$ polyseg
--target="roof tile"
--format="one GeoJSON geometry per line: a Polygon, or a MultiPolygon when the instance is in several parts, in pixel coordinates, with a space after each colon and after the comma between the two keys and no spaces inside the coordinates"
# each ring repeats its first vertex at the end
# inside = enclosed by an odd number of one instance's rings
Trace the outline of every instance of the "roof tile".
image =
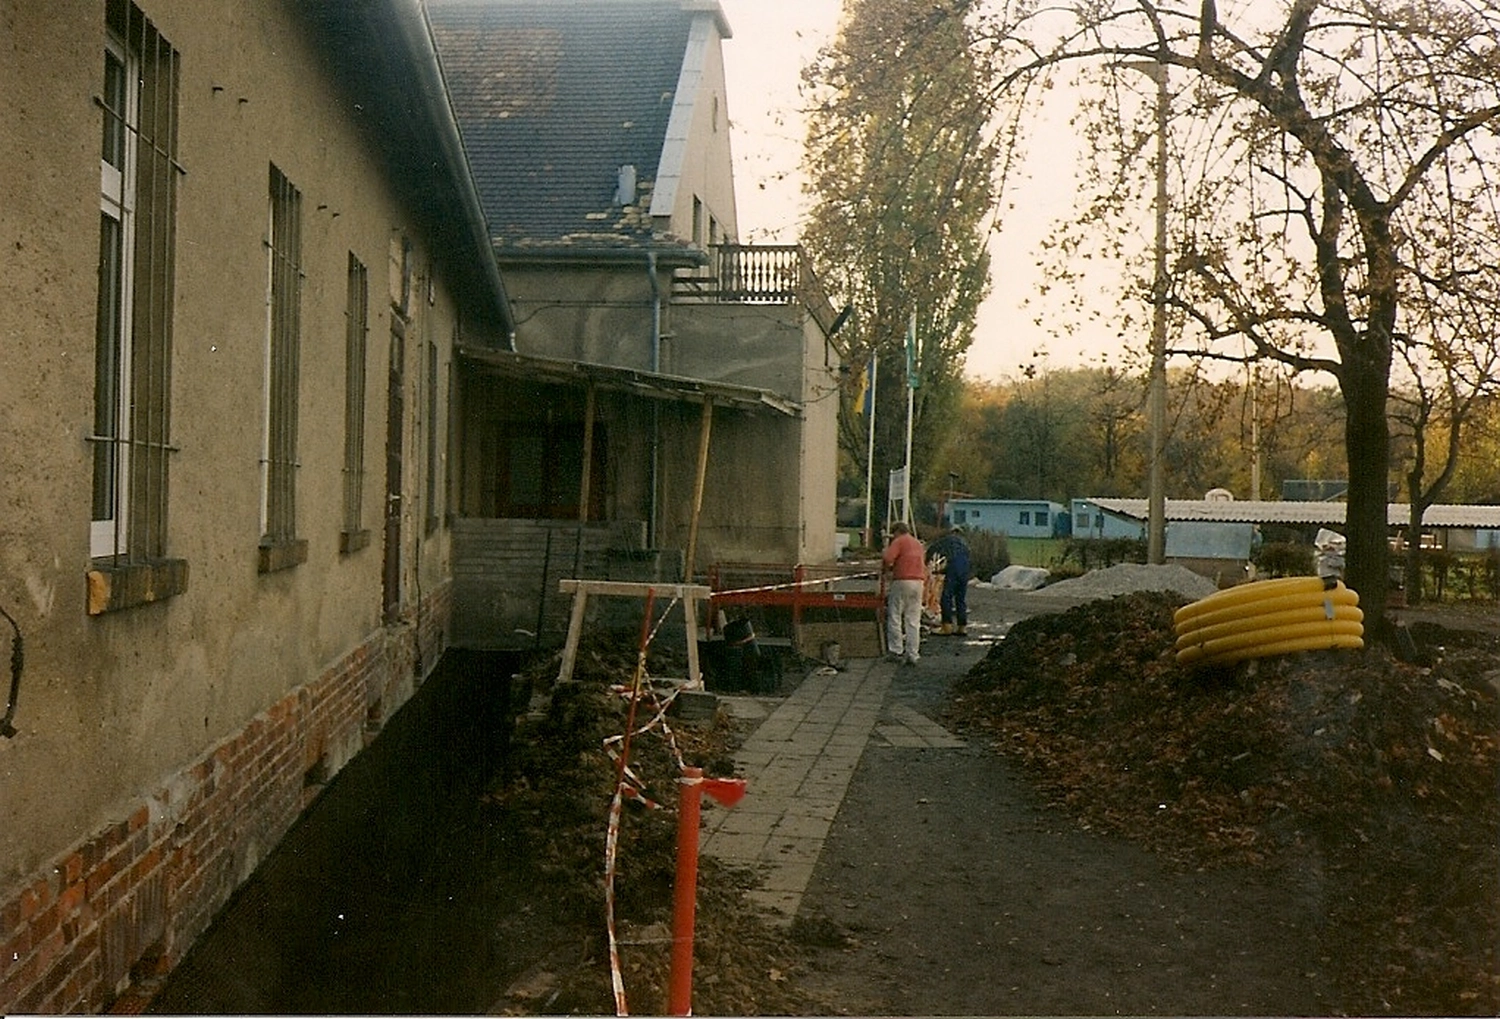
{"type": "Polygon", "coordinates": [[[649,201],[694,14],[678,0],[429,0],[427,7],[448,88],[491,233],[498,248],[532,248],[567,244],[636,243],[650,239],[649,201]],[[636,203],[615,202],[620,168],[635,165],[638,183],[636,203]]]}

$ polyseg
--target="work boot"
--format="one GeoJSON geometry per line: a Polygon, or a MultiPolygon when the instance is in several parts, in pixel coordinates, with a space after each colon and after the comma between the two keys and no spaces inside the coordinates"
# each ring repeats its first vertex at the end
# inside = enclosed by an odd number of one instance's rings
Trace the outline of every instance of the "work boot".
{"type": "Polygon", "coordinates": [[[938,631],[938,635],[950,635],[954,633],[954,628],[952,624],[944,621],[938,631]]]}
{"type": "Polygon", "coordinates": [[[966,625],[961,624],[957,626],[955,633],[959,635],[966,635],[966,625]]]}

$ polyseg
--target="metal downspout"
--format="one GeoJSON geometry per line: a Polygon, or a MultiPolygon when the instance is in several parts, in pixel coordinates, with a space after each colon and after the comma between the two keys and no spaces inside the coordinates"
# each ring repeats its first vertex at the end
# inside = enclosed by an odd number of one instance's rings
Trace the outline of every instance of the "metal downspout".
{"type": "MultiPolygon", "coordinates": [[[[660,499],[659,495],[660,473],[660,401],[653,399],[651,408],[650,487],[650,503],[648,519],[647,548],[656,548],[660,523],[660,499]]],[[[647,251],[647,267],[651,296],[651,330],[650,369],[653,374],[660,374],[662,332],[661,327],[662,314],[661,293],[657,270],[657,257],[655,251],[647,251]]]]}
{"type": "Polygon", "coordinates": [[[497,312],[505,329],[507,349],[515,351],[515,322],[489,233],[483,208],[448,92],[440,60],[433,41],[434,34],[422,0],[402,0],[392,5],[396,15],[396,25],[411,56],[422,89],[421,100],[438,133],[443,157],[465,213],[466,226],[479,258],[479,268],[489,291],[487,295],[493,310],[497,312]]]}

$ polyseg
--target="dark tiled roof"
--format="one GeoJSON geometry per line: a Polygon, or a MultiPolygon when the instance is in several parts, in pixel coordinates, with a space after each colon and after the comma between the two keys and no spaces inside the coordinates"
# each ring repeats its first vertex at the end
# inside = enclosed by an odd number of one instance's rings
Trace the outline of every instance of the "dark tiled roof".
{"type": "Polygon", "coordinates": [[[676,0],[430,0],[427,8],[447,84],[492,237],[501,252],[563,246],[585,248],[627,247],[650,240],[649,204],[693,16],[676,0]],[[621,166],[634,165],[639,186],[635,205],[623,207],[615,200],[621,166]]]}
{"type": "Polygon", "coordinates": [[[341,93],[346,113],[380,141],[380,151],[393,181],[412,210],[434,235],[435,247],[457,287],[480,304],[505,330],[510,331],[509,303],[477,214],[480,204],[459,146],[459,133],[444,104],[425,100],[442,98],[436,56],[418,8],[403,2],[354,3],[349,0],[298,0],[294,6],[311,30],[313,39],[341,93]]]}

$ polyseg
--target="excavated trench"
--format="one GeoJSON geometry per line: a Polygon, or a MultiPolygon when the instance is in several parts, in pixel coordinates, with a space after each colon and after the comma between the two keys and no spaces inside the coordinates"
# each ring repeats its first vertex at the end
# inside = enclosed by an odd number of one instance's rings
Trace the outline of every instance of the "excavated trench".
{"type": "Polygon", "coordinates": [[[478,806],[486,782],[507,765],[510,677],[521,661],[518,653],[452,650],[368,748],[344,768],[239,891],[156,993],[147,1011],[158,1014],[475,1013],[490,1007],[510,980],[546,948],[528,935],[528,924],[545,930],[545,918],[527,899],[520,877],[499,863],[519,850],[516,833],[485,820],[478,806]]]}

